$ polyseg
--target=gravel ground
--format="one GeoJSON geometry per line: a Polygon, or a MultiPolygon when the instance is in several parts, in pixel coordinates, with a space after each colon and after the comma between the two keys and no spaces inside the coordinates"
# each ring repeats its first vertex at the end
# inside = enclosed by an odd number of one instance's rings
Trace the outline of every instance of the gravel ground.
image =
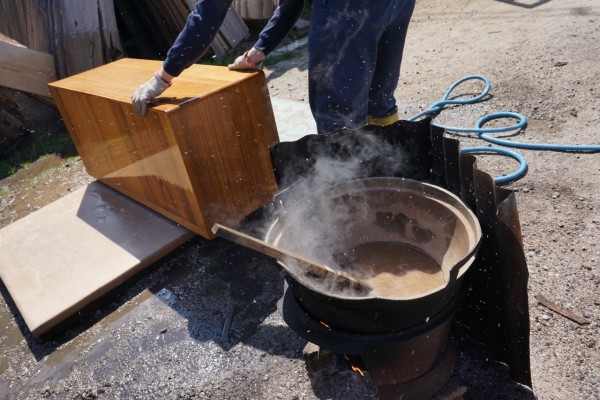
{"type": "MultiPolygon", "coordinates": [[[[355,373],[334,356],[327,358],[316,372],[303,359],[304,341],[288,328],[275,308],[283,289],[279,270],[270,260],[226,242],[196,238],[79,315],[73,325],[51,341],[42,342],[31,338],[3,286],[0,307],[0,399],[376,399],[377,391],[370,379],[355,373]]],[[[485,102],[446,110],[435,121],[452,126],[472,126],[481,115],[494,111],[517,111],[529,117],[527,129],[509,139],[532,143],[599,144],[600,114],[600,6],[595,0],[497,0],[422,0],[417,3],[408,37],[401,81],[396,95],[405,119],[428,108],[456,79],[473,74],[485,75],[492,83],[491,95],[485,102]]],[[[531,364],[534,394],[539,399],[600,399],[600,358],[599,354],[600,280],[600,161],[598,154],[520,150],[529,163],[528,175],[508,186],[516,191],[529,271],[529,299],[531,326],[531,364]],[[592,322],[582,326],[538,304],[536,294],[541,294],[566,309],[592,322]]],[[[50,155],[0,182],[0,228],[91,181],[79,161],[50,155]]],[[[458,362],[455,372],[438,399],[532,399],[531,393],[509,380],[505,367],[490,360],[484,349],[458,333],[458,362]]],[[[307,102],[306,74],[307,56],[305,48],[267,70],[271,96],[307,102]]],[[[496,156],[477,156],[480,168],[497,177],[518,167],[515,162],[496,156]]],[[[38,133],[50,134],[62,124],[50,109],[38,122],[38,133]]],[[[455,92],[466,96],[481,91],[481,85],[467,84],[455,92]]],[[[467,134],[453,134],[466,146],[483,144],[467,134]]]]}

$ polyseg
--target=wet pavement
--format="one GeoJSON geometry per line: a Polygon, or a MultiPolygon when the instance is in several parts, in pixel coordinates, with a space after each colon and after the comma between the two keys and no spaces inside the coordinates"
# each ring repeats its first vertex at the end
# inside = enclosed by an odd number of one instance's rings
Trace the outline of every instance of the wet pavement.
{"type": "Polygon", "coordinates": [[[283,290],[281,274],[273,261],[229,243],[217,240],[209,242],[199,238],[189,243],[148,272],[108,296],[110,303],[91,307],[79,316],[71,329],[58,335],[54,340],[43,342],[30,338],[21,321],[4,321],[2,347],[2,398],[85,398],[100,395],[109,398],[276,398],[277,396],[307,398],[312,391],[302,359],[302,351],[306,343],[283,324],[276,311],[276,303],[283,290]],[[20,331],[25,331],[25,340],[18,340],[20,331]]]}
{"type": "MultiPolygon", "coordinates": [[[[366,373],[364,377],[350,369],[350,365],[331,355],[316,368],[306,363],[302,352],[307,343],[285,324],[275,306],[283,291],[283,279],[280,269],[270,258],[221,240],[208,241],[198,237],[108,295],[102,304],[94,304],[75,318],[73,325],[50,340],[43,341],[32,339],[16,313],[4,289],[0,313],[2,326],[0,391],[2,399],[68,399],[87,398],[127,399],[378,399],[377,389],[366,373]]],[[[467,391],[473,396],[484,393],[490,398],[532,398],[518,385],[511,383],[504,368],[488,360],[481,348],[458,336],[459,358],[455,373],[438,398],[449,399],[467,391]]]]}
{"type": "MultiPolygon", "coordinates": [[[[217,238],[211,241],[196,237],[79,313],[42,340],[32,337],[4,286],[0,287],[4,301],[0,302],[0,399],[294,399],[379,399],[378,389],[366,371],[365,376],[353,371],[343,355],[324,352],[317,364],[305,358],[304,352],[307,342],[286,325],[277,309],[277,303],[284,291],[284,279],[279,266],[271,258],[217,238]]],[[[528,390],[511,381],[506,367],[490,360],[484,349],[470,340],[465,328],[455,327],[453,337],[458,346],[458,359],[454,373],[436,399],[512,398],[517,399],[533,399],[528,390]]],[[[294,140],[298,134],[298,121],[307,121],[307,106],[284,101],[273,103],[276,114],[301,115],[300,119],[289,118],[295,128],[290,135],[280,128],[282,140],[294,140]]],[[[283,128],[285,121],[279,119],[278,126],[283,128]]]]}

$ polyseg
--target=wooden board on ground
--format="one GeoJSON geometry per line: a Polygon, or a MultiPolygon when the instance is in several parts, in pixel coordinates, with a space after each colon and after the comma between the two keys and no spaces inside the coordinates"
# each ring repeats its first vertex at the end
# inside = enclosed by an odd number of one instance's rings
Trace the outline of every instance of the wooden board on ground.
{"type": "Polygon", "coordinates": [[[0,230],[0,276],[34,338],[45,333],[147,266],[167,254],[195,236],[189,231],[99,182],[92,183],[25,217],[0,230]]]}

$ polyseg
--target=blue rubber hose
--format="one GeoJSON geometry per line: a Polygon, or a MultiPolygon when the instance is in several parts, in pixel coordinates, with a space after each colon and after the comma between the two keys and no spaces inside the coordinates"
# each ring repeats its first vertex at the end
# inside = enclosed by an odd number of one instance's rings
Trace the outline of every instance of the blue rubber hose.
{"type": "MultiPolygon", "coordinates": [[[[574,152],[600,152],[600,145],[567,145],[536,143],[525,143],[495,138],[489,134],[519,130],[527,126],[527,118],[521,114],[512,112],[497,112],[486,115],[478,120],[473,128],[459,127],[450,127],[435,123],[432,124],[449,132],[475,133],[478,138],[493,144],[511,148],[574,152]],[[490,128],[484,128],[485,124],[491,120],[510,118],[518,121],[515,125],[490,128]]],[[[408,119],[412,121],[427,117],[433,118],[442,112],[443,108],[448,105],[463,105],[475,103],[482,100],[491,90],[491,85],[488,79],[479,75],[470,75],[462,78],[457,81],[446,91],[441,100],[432,104],[429,109],[408,119]],[[462,100],[449,100],[450,95],[457,86],[468,80],[481,80],[485,85],[484,90],[477,96],[462,100]]],[[[526,174],[528,168],[525,158],[518,153],[499,147],[478,147],[462,148],[461,152],[469,153],[478,152],[494,153],[508,156],[518,161],[520,165],[517,171],[508,175],[494,178],[494,183],[501,184],[518,180],[526,174]]]]}
{"type": "Polygon", "coordinates": [[[500,154],[508,156],[518,161],[520,165],[518,169],[514,172],[510,174],[500,177],[494,178],[494,183],[501,184],[515,181],[519,179],[525,175],[528,169],[528,165],[524,157],[520,154],[507,149],[496,147],[470,147],[461,149],[461,152],[468,153],[473,153],[475,152],[480,153],[489,152],[495,154],[500,154]]]}

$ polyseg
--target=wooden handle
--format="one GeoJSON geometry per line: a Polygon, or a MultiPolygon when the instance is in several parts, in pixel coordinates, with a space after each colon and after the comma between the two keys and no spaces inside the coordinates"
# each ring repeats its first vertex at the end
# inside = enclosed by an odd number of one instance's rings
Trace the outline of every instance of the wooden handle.
{"type": "MultiPolygon", "coordinates": [[[[217,223],[212,226],[212,232],[214,235],[251,249],[278,260],[283,263],[288,259],[292,259],[305,269],[306,273],[324,278],[335,278],[342,281],[352,288],[359,290],[367,291],[371,290],[370,286],[363,282],[341,271],[334,270],[324,264],[316,263],[284,249],[275,247],[261,240],[257,239],[242,232],[226,227],[217,223]]],[[[286,265],[281,266],[287,269],[286,265]]]]}

